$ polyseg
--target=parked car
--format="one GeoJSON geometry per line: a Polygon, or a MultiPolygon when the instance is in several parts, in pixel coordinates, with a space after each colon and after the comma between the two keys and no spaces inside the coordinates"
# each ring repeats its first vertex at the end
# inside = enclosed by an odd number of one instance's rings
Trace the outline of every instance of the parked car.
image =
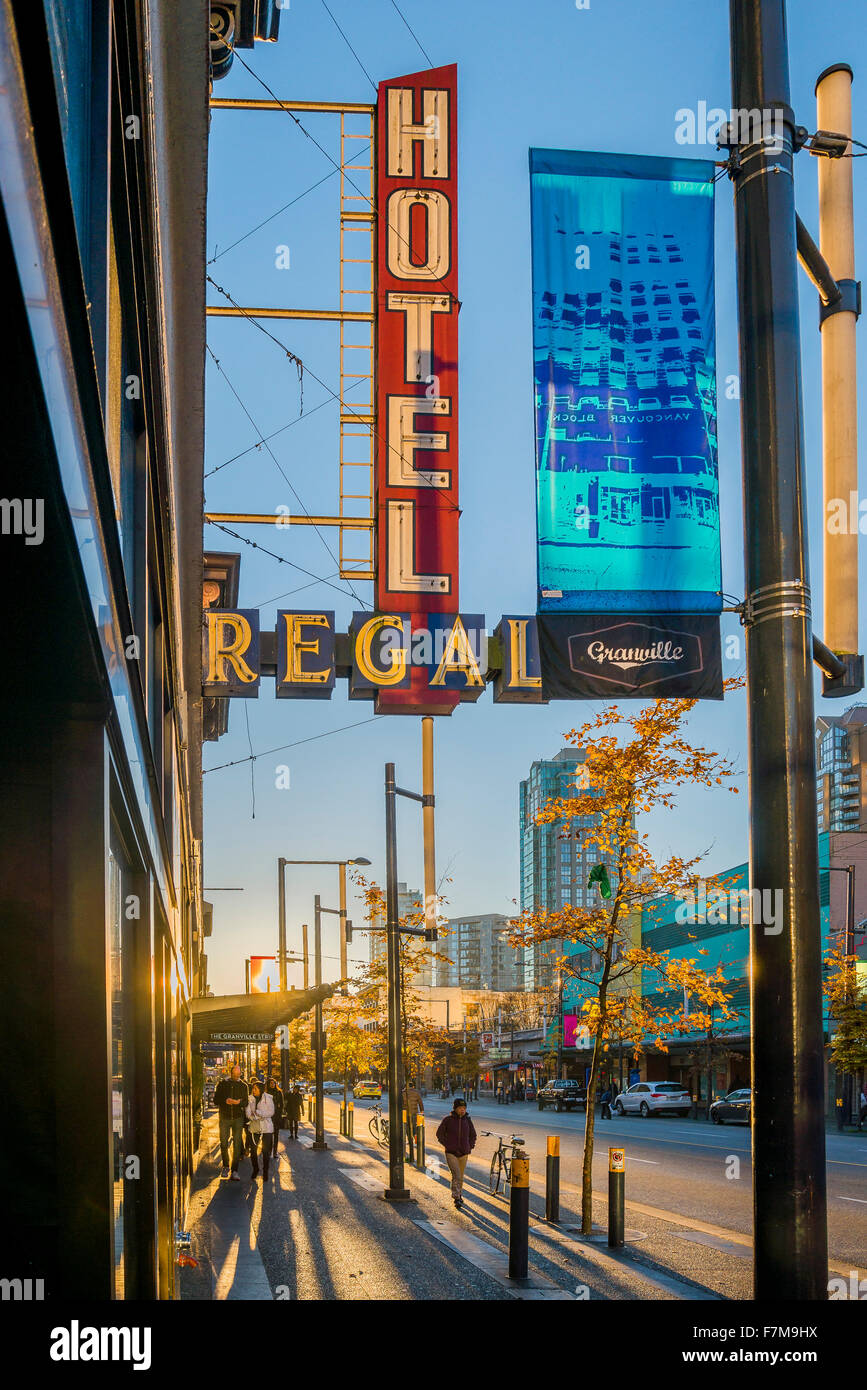
{"type": "Polygon", "coordinates": [[[323,1095],[335,1095],[339,1094],[342,1098],[344,1087],[342,1082],[326,1080],[323,1084],[323,1095]]]}
{"type": "Polygon", "coordinates": [[[564,1109],[569,1110],[586,1106],[586,1090],[579,1082],[574,1080],[554,1080],[547,1083],[538,1091],[537,1098],[538,1109],[542,1111],[548,1106],[553,1106],[558,1113],[564,1109]]]}
{"type": "Polygon", "coordinates": [[[615,1111],[620,1115],[633,1113],[645,1118],[655,1114],[670,1113],[686,1116],[690,1113],[692,1102],[690,1091],[680,1083],[670,1082],[640,1082],[634,1084],[618,1095],[614,1105],[615,1111]]]}
{"type": "Polygon", "coordinates": [[[742,1088],[731,1092],[723,1098],[713,1102],[710,1107],[710,1117],[714,1124],[723,1124],[727,1122],[750,1124],[751,1120],[751,1088],[742,1088]]]}
{"type": "Polygon", "coordinates": [[[360,1080],[353,1088],[353,1095],[355,1099],[368,1097],[381,1100],[382,1094],[380,1083],[371,1080],[360,1080]]]}

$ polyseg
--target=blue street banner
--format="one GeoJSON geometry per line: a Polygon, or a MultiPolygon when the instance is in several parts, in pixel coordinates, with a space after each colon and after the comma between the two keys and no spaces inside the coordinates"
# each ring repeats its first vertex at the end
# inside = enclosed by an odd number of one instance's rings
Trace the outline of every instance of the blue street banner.
{"type": "Polygon", "coordinates": [[[534,371],[536,427],[538,606],[539,614],[718,614],[722,607],[716,424],[712,162],[536,149],[530,152],[532,225],[534,371]]]}

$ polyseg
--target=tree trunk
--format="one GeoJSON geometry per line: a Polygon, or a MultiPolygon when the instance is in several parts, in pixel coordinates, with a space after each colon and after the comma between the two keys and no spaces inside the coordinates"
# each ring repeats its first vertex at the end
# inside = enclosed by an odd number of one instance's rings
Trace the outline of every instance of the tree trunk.
{"type": "MultiPolygon", "coordinates": [[[[591,1071],[587,1087],[583,1168],[582,1173],[582,1234],[589,1236],[592,1232],[592,1168],[594,1148],[595,1114],[595,1095],[597,1079],[601,1064],[603,1022],[601,1022],[595,1037],[591,1071]]],[[[601,1008],[600,1019],[604,1021],[604,1014],[601,1008]]],[[[600,1000],[600,1005],[604,1008],[604,1000],[600,1000]]]]}

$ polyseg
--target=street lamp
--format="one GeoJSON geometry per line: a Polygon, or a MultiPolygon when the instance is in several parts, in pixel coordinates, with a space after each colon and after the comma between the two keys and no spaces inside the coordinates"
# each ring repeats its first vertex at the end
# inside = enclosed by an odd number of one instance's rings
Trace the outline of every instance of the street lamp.
{"type": "MultiPolygon", "coordinates": [[[[437,940],[437,928],[431,925],[421,928],[401,927],[398,915],[397,870],[396,799],[400,795],[421,804],[424,812],[434,810],[434,792],[415,793],[396,785],[394,763],[386,763],[385,768],[386,883],[386,916],[388,1028],[389,1146],[389,1185],[384,1194],[387,1200],[408,1200],[410,1195],[404,1184],[404,1153],[405,1139],[402,1120],[402,1093],[404,1082],[400,964],[400,934],[419,936],[428,941],[437,940]]],[[[426,759],[423,770],[423,785],[429,785],[428,778],[432,776],[432,761],[426,759]]],[[[432,897],[426,893],[426,922],[431,920],[427,914],[433,907],[432,897]]]]}
{"type": "Polygon", "coordinates": [[[278,956],[280,971],[280,990],[285,991],[287,987],[286,976],[286,964],[285,879],[284,870],[287,865],[327,865],[339,867],[340,965],[341,979],[345,979],[348,973],[346,944],[346,869],[348,864],[367,866],[371,864],[370,860],[362,856],[340,861],[327,860],[297,860],[280,857],[278,861],[278,956]]]}

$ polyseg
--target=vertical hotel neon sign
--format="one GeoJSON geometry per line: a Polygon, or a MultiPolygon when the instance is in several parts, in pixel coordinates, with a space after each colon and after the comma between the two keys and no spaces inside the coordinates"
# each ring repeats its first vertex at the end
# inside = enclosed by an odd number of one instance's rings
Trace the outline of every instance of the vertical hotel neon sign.
{"type": "MultiPolygon", "coordinates": [[[[413,632],[428,627],[427,614],[458,613],[458,336],[456,108],[456,65],[452,65],[388,81],[379,86],[377,106],[377,282],[376,606],[379,611],[409,613],[413,632]]],[[[408,688],[378,690],[376,709],[392,713],[450,713],[460,699],[456,691],[430,688],[428,668],[413,664],[408,688]]]]}

